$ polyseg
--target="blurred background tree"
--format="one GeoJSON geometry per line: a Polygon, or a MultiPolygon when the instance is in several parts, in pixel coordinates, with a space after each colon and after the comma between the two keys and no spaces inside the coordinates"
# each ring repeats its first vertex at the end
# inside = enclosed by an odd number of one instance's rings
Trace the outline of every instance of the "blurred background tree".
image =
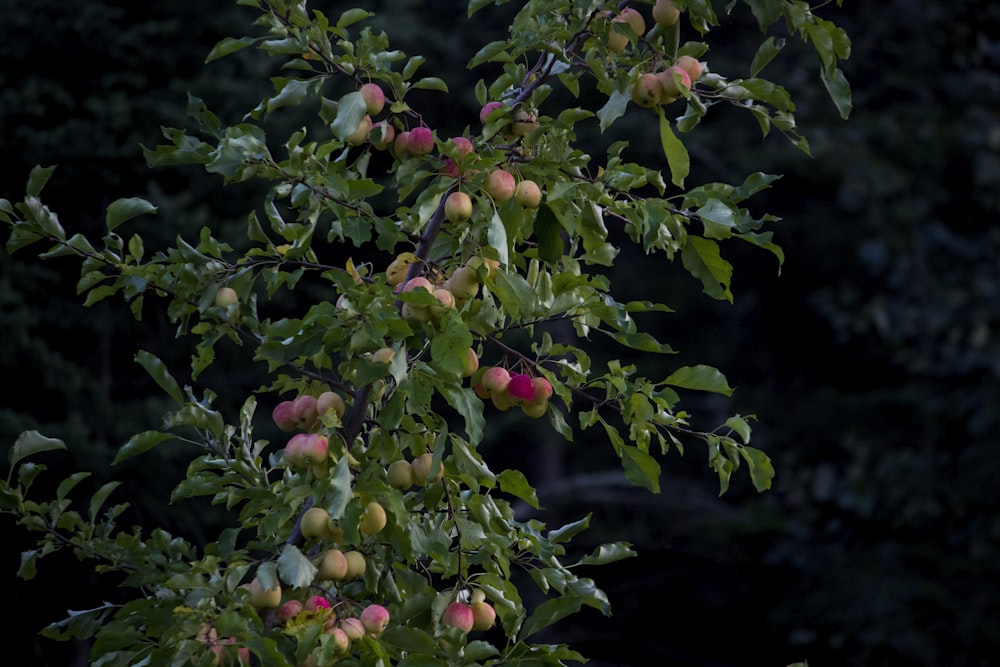
{"type": "MultiPolygon", "coordinates": [[[[503,421],[490,458],[536,461],[532,475],[550,520],[579,518],[583,507],[598,506],[592,540],[630,539],[640,556],[598,574],[615,607],[613,620],[586,616],[551,630],[600,665],[754,666],[808,659],[811,665],[989,665],[1000,650],[1000,498],[991,486],[999,475],[1000,385],[1000,5],[966,1],[896,0],[826,8],[854,39],[853,55],[844,68],[855,89],[852,119],[843,123],[813,80],[816,67],[806,52],[772,62],[767,74],[790,88],[815,159],[804,158],[777,136],[763,141],[749,118],[744,133],[719,133],[709,121],[689,137],[694,181],[736,181],[760,166],[786,176],[759,198],[760,207],[784,217],[776,235],[787,256],[781,273],[758,252],[725,249],[737,267],[734,306],[705,299],[690,279],[669,270],[657,277],[686,320],[662,318],[680,357],[705,361],[723,369],[738,392],[718,410],[759,414],[754,438],[779,468],[773,491],[761,496],[740,487],[721,499],[695,445],[668,465],[660,497],[626,486],[595,442],[562,443],[503,421]]],[[[146,168],[139,146],[160,143],[160,125],[181,126],[190,92],[222,116],[235,121],[266,92],[267,64],[247,53],[203,67],[204,56],[219,38],[241,33],[249,13],[230,3],[93,1],[71,9],[56,0],[0,1],[0,141],[5,159],[0,196],[18,198],[33,164],[60,165],[45,193],[50,206],[75,227],[98,229],[109,201],[137,194],[157,202],[166,238],[182,229],[242,224],[249,184],[222,190],[193,170],[146,168]]],[[[93,470],[95,486],[112,477],[127,482],[135,521],[154,520],[195,541],[213,513],[165,505],[169,487],[183,474],[168,450],[158,449],[135,465],[110,469],[112,454],[131,433],[158,425],[164,404],[132,357],[140,346],[168,359],[174,334],[167,325],[137,327],[123,309],[81,307],[75,295],[76,265],[29,263],[0,254],[0,368],[9,384],[0,413],[0,443],[7,448],[21,430],[36,428],[71,443],[71,468],[93,470]]],[[[426,68],[448,81],[459,104],[442,111],[440,130],[458,132],[477,117],[472,88],[479,74],[465,70],[466,58],[507,23],[510,7],[488,8],[466,26],[463,3],[384,0],[367,4],[399,48],[428,56],[426,68]]],[[[6,644],[19,665],[68,665],[87,653],[33,635],[65,612],[115,594],[67,555],[64,576],[11,582],[6,644]]],[[[220,345],[232,398],[234,406],[259,385],[251,361],[220,345]]],[[[732,51],[708,54],[710,68],[728,72],[755,47],[733,39],[732,51]]],[[[6,577],[17,571],[22,534],[6,525],[10,540],[1,560],[6,577]]],[[[649,114],[633,108],[623,135],[654,134],[649,114]]],[[[734,38],[754,20],[742,6],[732,13],[734,38]]],[[[593,131],[593,154],[615,140],[593,131]]],[[[651,277],[618,275],[621,284],[651,277]]],[[[345,3],[317,3],[331,13],[345,3]]],[[[636,140],[630,151],[655,150],[636,140]]]]}

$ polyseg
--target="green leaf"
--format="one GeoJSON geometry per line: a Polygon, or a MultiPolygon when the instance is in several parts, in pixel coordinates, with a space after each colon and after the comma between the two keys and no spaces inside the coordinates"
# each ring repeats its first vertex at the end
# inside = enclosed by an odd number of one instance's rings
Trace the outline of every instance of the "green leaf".
{"type": "Polygon", "coordinates": [[[442,79],[435,77],[425,77],[412,84],[411,88],[419,89],[440,91],[445,93],[449,92],[447,85],[442,79]]]}
{"type": "Polygon", "coordinates": [[[135,358],[138,363],[143,366],[150,375],[165,392],[179,405],[184,405],[184,399],[179,386],[167,369],[165,365],[158,357],[144,350],[140,350],[137,354],[135,358]]]}
{"type": "Polygon", "coordinates": [[[471,389],[447,383],[442,383],[436,387],[451,406],[461,414],[464,420],[466,434],[470,443],[474,445],[480,442],[484,433],[485,420],[483,414],[483,403],[471,389]]]}
{"type": "Polygon", "coordinates": [[[653,493],[660,493],[659,479],[661,471],[660,465],[650,454],[630,445],[622,445],[621,450],[621,456],[626,477],[632,485],[645,488],[653,493]]]}
{"type": "Polygon", "coordinates": [[[337,22],[337,28],[342,29],[375,15],[373,12],[359,8],[353,8],[347,10],[341,14],[337,22]]]}
{"type": "Polygon", "coordinates": [[[317,572],[317,568],[312,563],[295,545],[286,543],[278,559],[277,564],[279,575],[282,580],[294,588],[308,588],[312,583],[317,572]]]}
{"type": "Polygon", "coordinates": [[[638,554],[632,549],[630,544],[623,542],[615,542],[601,545],[594,550],[591,554],[581,559],[577,564],[584,565],[601,565],[619,561],[628,558],[634,557],[638,554]]]}
{"type": "Polygon", "coordinates": [[[671,172],[671,182],[678,187],[683,188],[683,184],[690,171],[690,158],[686,148],[673,132],[661,106],[658,110],[661,143],[671,172]]]}
{"type": "Polygon", "coordinates": [[[42,635],[51,639],[64,640],[72,638],[82,640],[90,639],[102,628],[107,617],[117,610],[118,606],[106,602],[102,607],[87,610],[77,611],[69,610],[67,618],[49,625],[41,631],[42,635]]]}
{"type": "Polygon", "coordinates": [[[17,576],[25,581],[33,579],[37,571],[36,564],[39,553],[37,550],[29,550],[21,553],[21,561],[20,566],[17,572],[17,576]]]}
{"type": "Polygon", "coordinates": [[[91,499],[89,507],[89,516],[91,521],[95,521],[99,511],[108,497],[122,482],[116,481],[111,481],[100,487],[94,494],[91,499]]]}
{"type": "Polygon", "coordinates": [[[775,58],[785,45],[785,40],[781,39],[775,40],[775,37],[768,37],[760,46],[755,54],[750,67],[750,76],[755,77],[775,58]]]}
{"type": "Polygon", "coordinates": [[[536,491],[528,482],[524,474],[517,470],[508,469],[503,471],[498,478],[499,486],[502,491],[512,495],[527,503],[535,509],[539,509],[539,504],[536,491]]]}
{"type": "Polygon", "coordinates": [[[732,265],[722,258],[716,241],[696,236],[689,236],[682,252],[682,262],[687,271],[702,281],[704,293],[717,299],[732,302],[733,298],[729,288],[733,270],[732,265]]]}
{"type": "Polygon", "coordinates": [[[49,167],[43,167],[36,165],[31,169],[26,188],[26,193],[28,197],[37,197],[40,193],[56,168],[55,166],[49,167]]]}
{"type": "Polygon", "coordinates": [[[582,519],[567,524],[557,529],[553,529],[548,532],[548,537],[550,541],[554,543],[567,542],[573,538],[574,536],[587,529],[591,518],[589,514],[582,519]]]}
{"type": "Polygon", "coordinates": [[[744,446],[739,449],[741,457],[746,461],[750,473],[752,482],[756,490],[760,492],[770,489],[775,472],[769,457],[763,452],[755,448],[744,446]]]}
{"type": "Polygon", "coordinates": [[[849,83],[843,73],[839,68],[835,68],[829,75],[824,69],[820,72],[822,80],[841,117],[846,120],[849,116],[853,108],[851,88],[849,83]]]}
{"type": "Polygon", "coordinates": [[[523,640],[544,628],[580,610],[581,600],[576,597],[561,597],[548,600],[539,605],[524,623],[519,638],[523,640]]]}
{"type": "Polygon", "coordinates": [[[211,50],[205,60],[206,64],[241,50],[258,42],[259,38],[246,37],[238,38],[226,37],[218,42],[211,50]]]}
{"type": "Polygon", "coordinates": [[[368,111],[360,91],[353,91],[340,98],[337,107],[337,117],[331,125],[331,129],[336,137],[344,142],[356,130],[368,111]]]}
{"type": "Polygon", "coordinates": [[[73,488],[79,484],[84,479],[90,476],[91,472],[75,472],[60,483],[57,489],[56,496],[57,500],[63,500],[73,488]]]}
{"type": "Polygon", "coordinates": [[[497,62],[512,62],[513,58],[505,51],[510,44],[505,40],[497,40],[489,43],[482,47],[473,57],[467,65],[468,70],[474,68],[486,62],[496,61],[497,62]]]}
{"type": "Polygon", "coordinates": [[[326,508],[332,518],[338,521],[343,515],[346,507],[353,498],[353,492],[351,484],[351,475],[347,457],[342,457],[337,463],[329,478],[327,491],[325,495],[327,502],[326,508]]]}
{"type": "Polygon", "coordinates": [[[548,205],[544,204],[538,209],[534,223],[534,234],[538,244],[537,250],[539,259],[547,264],[554,265],[562,258],[564,250],[564,241],[562,235],[562,228],[557,218],[548,205]]]}
{"type": "Polygon", "coordinates": [[[731,237],[736,221],[732,208],[715,198],[708,200],[705,204],[694,211],[704,226],[704,234],[705,238],[723,239],[731,237]]]}
{"type": "Polygon", "coordinates": [[[112,463],[113,465],[132,457],[148,451],[164,441],[175,439],[175,436],[170,434],[152,430],[149,430],[132,436],[127,443],[120,448],[112,463]]]}
{"type": "Polygon", "coordinates": [[[134,197],[119,199],[113,202],[107,207],[106,218],[106,226],[109,232],[113,230],[124,222],[140,215],[157,212],[157,207],[151,203],[141,198],[134,197]]]}
{"type": "Polygon", "coordinates": [[[26,458],[45,451],[66,450],[66,445],[62,440],[48,437],[35,430],[30,430],[20,433],[9,453],[9,460],[12,468],[26,458]]]}
{"type": "Polygon", "coordinates": [[[597,113],[600,123],[600,128],[603,133],[616,120],[624,114],[631,98],[631,95],[626,82],[621,82],[616,88],[602,108],[597,113]]]}
{"type": "Polygon", "coordinates": [[[729,396],[734,392],[729,386],[725,377],[718,369],[705,365],[696,365],[679,368],[663,381],[666,384],[687,389],[713,392],[729,396]]]}

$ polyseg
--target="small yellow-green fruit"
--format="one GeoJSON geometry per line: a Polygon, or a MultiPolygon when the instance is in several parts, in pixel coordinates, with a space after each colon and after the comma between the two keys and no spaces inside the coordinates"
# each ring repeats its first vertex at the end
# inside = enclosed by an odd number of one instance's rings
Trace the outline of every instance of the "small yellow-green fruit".
{"type": "Polygon", "coordinates": [[[249,601],[252,606],[257,609],[269,609],[278,607],[281,603],[282,591],[280,584],[276,584],[273,588],[268,589],[264,589],[258,578],[255,577],[246,587],[249,593],[249,601]]]}
{"type": "Polygon", "coordinates": [[[652,14],[654,21],[662,26],[668,27],[674,25],[678,20],[680,15],[680,11],[674,4],[672,0],[656,0],[652,10],[652,14]]]}
{"type": "Polygon", "coordinates": [[[542,196],[541,190],[535,181],[526,179],[519,182],[516,186],[514,196],[519,205],[524,207],[533,209],[538,208],[541,202],[542,196]]]}
{"type": "Polygon", "coordinates": [[[516,183],[514,177],[510,172],[502,169],[497,169],[490,172],[487,176],[483,184],[483,190],[498,203],[503,203],[508,201],[515,195],[516,183]]]}
{"type": "Polygon", "coordinates": [[[641,37],[645,34],[646,30],[645,20],[640,12],[633,8],[628,7],[622,10],[618,18],[628,23],[630,27],[636,35],[641,37]]]}
{"type": "Polygon", "coordinates": [[[474,270],[478,274],[478,270],[483,265],[486,269],[486,275],[489,279],[495,276],[500,267],[500,263],[498,259],[494,259],[480,256],[473,256],[466,262],[466,266],[474,270]]]}
{"type": "Polygon", "coordinates": [[[431,313],[436,318],[440,318],[444,316],[448,310],[454,309],[456,306],[455,298],[451,291],[443,287],[439,287],[432,292],[433,296],[440,302],[438,304],[430,306],[431,313]]]}
{"type": "Polygon", "coordinates": [[[348,570],[348,564],[344,553],[338,549],[329,549],[323,553],[317,566],[317,579],[325,581],[328,580],[341,580],[345,578],[348,570]]]}
{"type": "Polygon", "coordinates": [[[509,125],[511,134],[518,137],[524,137],[529,135],[535,131],[538,127],[537,116],[519,108],[514,114],[513,122],[509,125]]]}
{"type": "Polygon", "coordinates": [[[412,468],[409,462],[404,459],[400,459],[391,463],[387,469],[387,481],[393,487],[402,490],[410,488],[414,482],[412,468]]]}
{"type": "Polygon", "coordinates": [[[469,195],[463,192],[453,192],[446,198],[444,209],[445,215],[448,221],[456,224],[468,221],[471,217],[473,212],[473,204],[469,195]]]}
{"type": "Polygon", "coordinates": [[[481,589],[477,588],[471,592],[470,599],[470,605],[478,602],[485,602],[486,598],[485,592],[481,589]]]}
{"type": "Polygon", "coordinates": [[[432,314],[429,306],[407,303],[403,303],[401,310],[401,314],[404,319],[410,322],[419,324],[432,322],[432,314]]]}
{"type": "MultiPolygon", "coordinates": [[[[431,474],[431,468],[433,464],[433,455],[428,452],[414,458],[411,464],[413,480],[416,485],[425,487],[428,483],[428,478],[431,474]]],[[[443,467],[439,464],[433,478],[430,483],[441,480],[444,474],[443,467]]]]}
{"type": "Polygon", "coordinates": [[[496,618],[496,613],[493,607],[485,601],[479,601],[470,603],[473,616],[473,629],[481,631],[489,630],[494,625],[496,618]]]}
{"type": "Polygon", "coordinates": [[[301,516],[300,529],[303,536],[308,540],[319,540],[329,535],[329,524],[330,516],[326,509],[319,507],[311,507],[301,516]]]}
{"type": "Polygon", "coordinates": [[[387,519],[385,509],[377,502],[371,501],[367,505],[359,523],[359,531],[366,535],[374,535],[381,531],[386,525],[387,519]]]}
{"type": "MultiPolygon", "coordinates": [[[[609,28],[607,47],[613,52],[617,53],[622,51],[629,45],[629,40],[626,35],[615,30],[613,26],[609,28]]],[[[624,21],[616,17],[617,18],[612,19],[612,23],[624,21]]]]}
{"type": "Polygon", "coordinates": [[[475,269],[468,266],[462,266],[457,268],[451,276],[446,280],[445,285],[458,301],[466,301],[473,298],[478,294],[479,286],[479,281],[475,269]]]}
{"type": "Polygon", "coordinates": [[[391,364],[395,356],[396,352],[392,347],[383,347],[373,353],[371,359],[374,363],[391,364]]]}
{"type": "Polygon", "coordinates": [[[233,288],[227,287],[222,287],[217,290],[214,300],[214,306],[225,309],[234,304],[238,304],[239,300],[238,293],[233,288]]]}
{"type": "Polygon", "coordinates": [[[358,146],[367,141],[373,124],[371,117],[366,115],[359,123],[356,129],[350,134],[346,138],[347,143],[354,146],[358,146]]]}
{"type": "Polygon", "coordinates": [[[522,402],[519,407],[526,416],[533,418],[541,418],[547,413],[548,407],[548,400],[542,401],[522,402]]]}
{"type": "Polygon", "coordinates": [[[656,74],[662,86],[662,94],[660,104],[669,104],[688,91],[691,87],[691,79],[687,71],[676,65],[656,74]]]}
{"type": "Polygon", "coordinates": [[[639,106],[648,108],[658,105],[663,95],[663,90],[661,81],[656,74],[650,73],[644,73],[634,82],[631,88],[631,99],[639,106]]]}
{"type": "Polygon", "coordinates": [[[338,393],[331,391],[327,391],[320,394],[317,398],[317,414],[322,415],[331,412],[335,413],[338,417],[342,417],[345,413],[346,407],[344,400],[338,393]]]}
{"type": "Polygon", "coordinates": [[[373,125],[369,135],[373,148],[380,150],[385,150],[389,148],[393,145],[396,135],[395,127],[387,121],[379,121],[373,125]]]}
{"type": "Polygon", "coordinates": [[[345,579],[356,579],[362,577],[366,570],[366,560],[361,552],[351,550],[344,553],[344,555],[348,565],[345,579]]]}
{"type": "Polygon", "coordinates": [[[479,358],[475,351],[471,348],[469,348],[463,358],[463,371],[462,376],[466,378],[470,377],[475,374],[479,367],[479,358]]]}
{"type": "Polygon", "coordinates": [[[327,529],[330,541],[336,544],[344,544],[344,534],[343,529],[339,523],[331,517],[328,521],[327,525],[327,529]]]}
{"type": "Polygon", "coordinates": [[[403,252],[398,255],[389,265],[386,269],[387,284],[394,287],[405,281],[411,265],[419,261],[417,255],[412,252],[403,252]]]}

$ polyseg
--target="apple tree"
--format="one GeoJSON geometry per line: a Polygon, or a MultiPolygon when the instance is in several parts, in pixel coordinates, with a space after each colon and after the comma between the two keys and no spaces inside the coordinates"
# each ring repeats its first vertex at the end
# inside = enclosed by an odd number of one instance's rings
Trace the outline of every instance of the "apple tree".
{"type": "MultiPolygon", "coordinates": [[[[54,168],[35,167],[22,202],[0,201],[9,253],[41,245],[40,259],[69,256],[80,259],[79,292],[86,305],[120,297],[137,320],[160,308],[176,327],[178,345],[191,343],[189,382],[149,350],[136,350],[135,359],[175,404],[160,426],[134,435],[117,451],[116,463],[179,440],[199,447],[169,502],[205,497],[228,511],[232,523],[200,547],[158,528],[118,525],[127,504],[116,500],[114,480],[81,502],[73,493],[88,472],[72,473],[48,499],[32,495],[32,482],[46,470],[32,456],[72,445],[29,430],[12,445],[0,510],[40,537],[22,557],[19,575],[30,580],[56,550],[70,550],[125,590],[127,601],[74,611],[42,631],[47,637],[89,639],[95,665],[314,665],[561,664],[584,659],[569,646],[531,643],[536,632],[588,606],[609,614],[609,599],[577,566],[605,564],[635,555],[627,542],[606,543],[581,558],[568,556],[568,543],[588,526],[589,517],[556,528],[514,514],[515,501],[538,507],[538,496],[521,470],[495,470],[479,451],[501,411],[540,422],[568,441],[593,428],[616,454],[629,481],[656,494],[665,455],[697,446],[725,489],[741,467],[759,491],[769,488],[774,471],[766,454],[750,445],[752,416],[738,414],[713,425],[679,408],[684,391],[732,393],[724,374],[708,365],[678,366],[664,377],[645,377],[636,364],[594,362],[586,349],[598,344],[649,355],[668,355],[670,344],[640,325],[645,315],[671,311],[661,295],[620,302],[608,277],[625,239],[662,267],[677,262],[712,298],[731,301],[732,267],[721,251],[741,240],[782,261],[769,227],[775,215],[753,216],[744,203],[779,177],[757,171],[738,183],[689,184],[690,158],[683,138],[721,106],[742,110],[807,153],[788,90],[760,75],[791,38],[814,46],[821,79],[842,116],[850,111],[850,90],[837,65],[851,50],[845,33],[801,0],[733,0],[720,13],[706,0],[613,3],[599,0],[530,0],[517,12],[507,35],[469,55],[468,68],[491,71],[474,89],[482,111],[454,134],[436,128],[435,113],[450,97],[447,81],[422,71],[423,58],[394,49],[363,7],[330,16],[298,0],[238,0],[257,13],[250,36],[223,38],[207,56],[208,62],[251,48],[281,63],[272,94],[230,125],[192,96],[188,129],[164,128],[164,144],[144,150],[150,166],[198,165],[224,185],[250,181],[266,184],[266,196],[249,204],[242,235],[228,239],[209,226],[170,245],[148,247],[141,236],[158,207],[145,199],[127,196],[108,205],[102,239],[68,231],[40,196],[54,168]],[[266,370],[268,381],[247,396],[235,415],[213,408],[218,393],[197,383],[223,345],[241,347],[266,370]],[[576,130],[590,123],[605,132],[632,106],[647,107],[649,133],[634,140],[660,142],[665,160],[656,166],[632,163],[626,141],[613,142],[600,157],[583,151],[576,130]],[[752,14],[762,41],[744,73],[711,69],[710,32],[738,11],[752,14]],[[277,137],[273,120],[291,108],[314,109],[316,122],[277,137]],[[285,312],[291,294],[324,295],[296,313],[285,312]],[[543,603],[525,604],[525,585],[537,586],[543,603]],[[254,434],[263,425],[283,438],[270,441],[254,434]]],[[[468,16],[504,1],[471,0],[468,16]]]]}

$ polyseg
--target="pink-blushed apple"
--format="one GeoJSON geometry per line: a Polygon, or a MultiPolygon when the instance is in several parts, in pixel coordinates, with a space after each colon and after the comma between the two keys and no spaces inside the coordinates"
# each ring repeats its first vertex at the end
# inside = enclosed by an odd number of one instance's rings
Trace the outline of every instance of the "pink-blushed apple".
{"type": "Polygon", "coordinates": [[[540,206],[542,198],[542,194],[538,185],[535,181],[528,179],[518,182],[515,189],[514,196],[518,204],[526,208],[536,209],[540,206]]]}
{"type": "Polygon", "coordinates": [[[360,87],[360,92],[365,103],[367,112],[372,115],[376,115],[380,113],[384,107],[385,101],[385,97],[384,92],[378,84],[372,83],[366,83],[360,87]]]}
{"type": "Polygon", "coordinates": [[[321,555],[317,564],[317,573],[316,578],[322,581],[338,581],[344,579],[347,574],[348,564],[344,553],[338,549],[329,549],[321,555]]]}
{"type": "Polygon", "coordinates": [[[498,393],[505,392],[512,378],[510,372],[503,367],[495,366],[487,370],[482,379],[482,385],[492,393],[498,393]]]}
{"type": "Polygon", "coordinates": [[[339,626],[353,643],[363,638],[366,632],[365,628],[360,618],[350,617],[340,619],[339,626]]]}
{"type": "Polygon", "coordinates": [[[496,169],[489,173],[483,183],[483,190],[498,203],[503,203],[509,201],[514,195],[516,187],[516,183],[513,175],[508,171],[501,169],[496,169]]]}
{"type": "Polygon", "coordinates": [[[512,373],[507,386],[507,391],[511,397],[517,401],[524,402],[529,402],[533,400],[535,395],[535,389],[531,377],[525,374],[517,373],[512,373]]]}
{"type": "Polygon", "coordinates": [[[430,153],[434,148],[434,139],[432,131],[426,127],[417,127],[410,131],[408,142],[408,149],[410,153],[416,156],[421,156],[430,153]]]}
{"type": "Polygon", "coordinates": [[[303,611],[303,605],[301,601],[296,599],[291,599],[281,604],[276,611],[277,618],[283,621],[287,621],[293,618],[303,611]]]}
{"type": "Polygon", "coordinates": [[[296,425],[292,408],[294,402],[288,399],[277,404],[272,412],[272,418],[277,427],[284,432],[290,432],[296,429],[296,425]]]}
{"type": "Polygon", "coordinates": [[[489,630],[495,624],[496,616],[495,610],[489,603],[482,601],[475,601],[470,604],[473,616],[473,629],[481,631],[489,630]]]}
{"type": "Polygon", "coordinates": [[[381,634],[389,623],[390,617],[388,610],[383,606],[376,604],[370,604],[361,612],[360,619],[362,624],[367,632],[373,635],[381,634]]]}
{"type": "Polygon", "coordinates": [[[460,602],[453,602],[445,609],[440,622],[445,626],[457,628],[466,635],[473,629],[474,623],[474,617],[472,609],[470,605],[460,602]]]}
{"type": "Polygon", "coordinates": [[[473,204],[469,195],[463,192],[457,191],[449,194],[445,202],[444,210],[446,219],[450,222],[456,224],[468,221],[471,217],[473,212],[473,204]]]}
{"type": "Polygon", "coordinates": [[[378,150],[385,150],[391,147],[396,137],[396,131],[394,126],[387,121],[379,121],[372,126],[369,136],[372,146],[378,150]]]}

